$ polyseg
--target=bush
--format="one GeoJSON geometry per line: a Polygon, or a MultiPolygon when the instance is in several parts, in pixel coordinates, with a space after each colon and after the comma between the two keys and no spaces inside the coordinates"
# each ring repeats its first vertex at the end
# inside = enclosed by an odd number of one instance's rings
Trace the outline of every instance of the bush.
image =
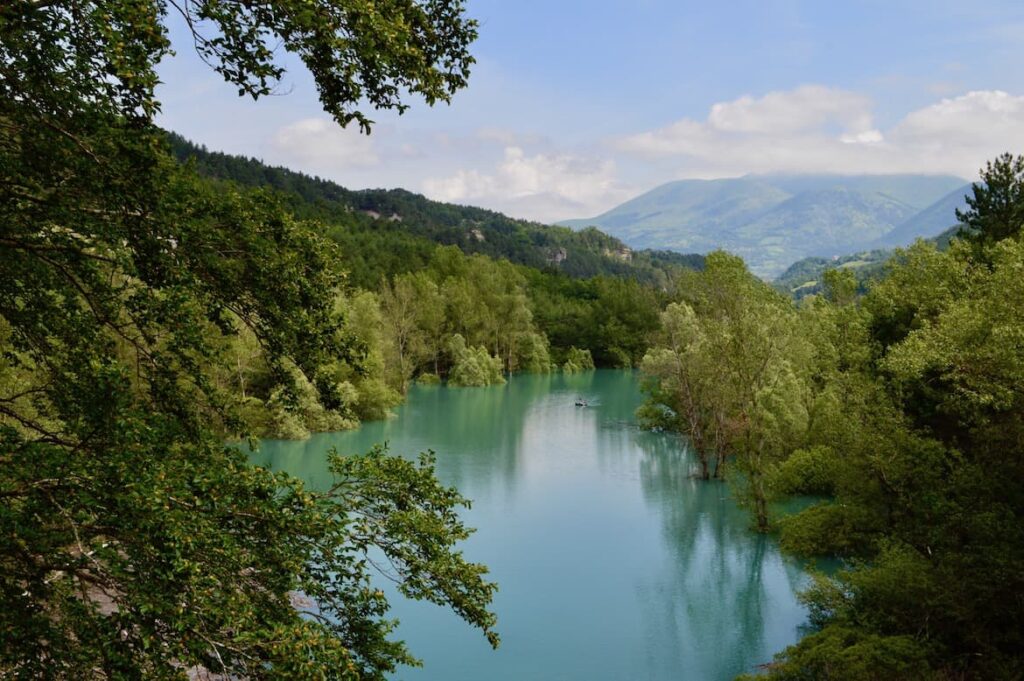
{"type": "Polygon", "coordinates": [[[571,347],[567,353],[567,357],[562,366],[563,373],[577,373],[585,371],[594,370],[595,366],[590,350],[586,349],[579,349],[575,347],[571,347]]]}
{"type": "Polygon", "coordinates": [[[530,332],[523,335],[520,341],[520,347],[518,355],[519,364],[517,368],[521,371],[529,373],[546,373],[551,371],[553,366],[549,352],[549,347],[547,339],[543,334],[530,332]]]}
{"type": "Polygon", "coordinates": [[[449,341],[449,352],[452,357],[453,365],[448,378],[449,385],[455,386],[474,387],[503,384],[505,380],[503,374],[503,365],[501,359],[490,355],[483,346],[467,347],[464,338],[456,333],[449,341]]]}

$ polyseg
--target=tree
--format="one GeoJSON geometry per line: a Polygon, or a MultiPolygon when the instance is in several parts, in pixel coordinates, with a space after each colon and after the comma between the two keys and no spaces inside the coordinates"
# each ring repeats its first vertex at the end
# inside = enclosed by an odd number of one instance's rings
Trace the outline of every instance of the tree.
{"type": "Polygon", "coordinates": [[[967,227],[961,231],[961,237],[982,244],[989,245],[1019,233],[1024,226],[1024,156],[1015,156],[1006,153],[987,163],[981,172],[981,182],[972,184],[972,195],[965,197],[968,207],[966,211],[956,210],[957,219],[967,227]]]}
{"type": "MultiPolygon", "coordinates": [[[[340,413],[349,405],[332,369],[340,360],[358,366],[363,346],[334,304],[343,284],[337,251],[267,194],[210,185],[169,158],[163,133],[154,127],[156,64],[168,51],[163,2],[75,2],[15,0],[0,7],[0,411],[0,673],[15,678],[180,678],[193,666],[244,678],[378,678],[412,657],[390,634],[386,600],[372,585],[368,553],[383,551],[404,594],[448,605],[496,643],[484,567],[463,560],[454,545],[469,534],[454,512],[465,500],[434,480],[429,456],[416,464],[380,453],[332,460],[335,485],[312,492],[290,477],[251,467],[243,453],[222,443],[222,432],[245,428],[221,384],[225,338],[251,331],[287,406],[296,410],[307,385],[322,408],[340,413]]],[[[408,94],[442,102],[465,83],[475,29],[459,2],[329,0],[229,3],[202,1],[172,6],[186,15],[202,56],[245,95],[263,96],[283,72],[273,61],[275,40],[300,57],[314,75],[326,110],[340,122],[371,123],[356,103],[402,110],[408,94]]]]}
{"type": "Polygon", "coordinates": [[[426,273],[420,272],[412,276],[412,283],[417,295],[417,303],[415,313],[416,321],[422,335],[424,348],[424,358],[431,366],[432,371],[435,376],[440,375],[440,361],[444,352],[445,310],[445,302],[438,286],[426,273]]]}
{"type": "Polygon", "coordinates": [[[347,362],[337,362],[334,369],[335,379],[348,386],[352,396],[351,402],[354,413],[360,420],[379,420],[389,416],[391,408],[401,403],[402,398],[397,385],[389,384],[386,356],[388,345],[387,335],[378,297],[371,292],[360,291],[349,299],[340,300],[341,308],[347,310],[346,324],[351,333],[363,341],[365,350],[358,363],[354,365],[347,362]]]}
{"type": "Polygon", "coordinates": [[[387,329],[392,355],[389,364],[398,373],[394,382],[404,395],[408,391],[409,382],[422,362],[430,356],[430,350],[428,344],[429,338],[418,322],[418,311],[421,301],[416,284],[417,280],[414,275],[398,277],[390,284],[385,283],[380,293],[381,307],[387,329]]]}
{"type": "Polygon", "coordinates": [[[646,354],[641,364],[641,369],[646,377],[644,390],[648,397],[638,414],[642,423],[649,427],[655,427],[686,434],[700,467],[699,477],[705,481],[711,477],[710,463],[715,461],[715,476],[720,476],[721,466],[717,463],[724,460],[726,454],[724,409],[714,408],[718,400],[710,393],[720,386],[715,364],[709,364],[705,337],[692,308],[685,304],[671,303],[662,315],[663,341],[646,354]]]}
{"type": "Polygon", "coordinates": [[[807,385],[808,348],[795,323],[797,316],[791,303],[750,274],[739,258],[718,251],[707,256],[705,270],[690,277],[684,295],[688,301],[670,305],[662,315],[663,338],[645,357],[642,366],[649,379],[644,387],[649,396],[639,415],[649,424],[669,428],[687,436],[696,452],[702,480],[713,476],[723,478],[728,460],[736,473],[731,478],[741,500],[753,509],[759,531],[769,529],[770,477],[776,466],[803,442],[809,421],[805,396],[807,385]]]}
{"type": "Polygon", "coordinates": [[[594,370],[595,366],[589,350],[570,347],[567,353],[566,359],[562,366],[562,371],[566,373],[577,373],[594,370]]]}
{"type": "Polygon", "coordinates": [[[502,363],[500,358],[491,356],[483,346],[467,346],[465,341],[461,335],[455,334],[449,338],[448,352],[452,360],[452,366],[449,377],[449,383],[454,386],[479,387],[506,383],[502,371],[502,363]]]}
{"type": "Polygon", "coordinates": [[[788,492],[821,494],[823,499],[781,523],[782,548],[799,555],[840,557],[845,567],[831,578],[820,576],[803,596],[811,611],[812,632],[779,655],[766,674],[770,679],[1017,679],[1024,673],[1024,642],[1019,625],[1024,553],[1022,478],[1024,337],[1024,241],[1013,225],[1024,204],[1024,197],[1012,189],[1017,162],[1003,155],[984,170],[984,186],[976,187],[968,225],[977,231],[942,252],[922,242],[897,255],[886,276],[861,300],[812,301],[807,311],[821,372],[815,387],[819,404],[805,447],[783,462],[773,482],[788,492]]]}

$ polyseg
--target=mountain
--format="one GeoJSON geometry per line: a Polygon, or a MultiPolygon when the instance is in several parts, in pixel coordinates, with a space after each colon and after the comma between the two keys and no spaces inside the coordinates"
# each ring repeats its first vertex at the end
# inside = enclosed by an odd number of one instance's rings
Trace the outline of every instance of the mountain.
{"type": "Polygon", "coordinates": [[[576,230],[515,219],[490,210],[433,201],[415,193],[399,189],[350,190],[330,181],[280,167],[269,166],[260,160],[209,150],[169,131],[167,138],[172,153],[180,162],[193,164],[200,175],[245,186],[271,188],[297,217],[320,221],[329,235],[342,246],[350,281],[356,286],[375,288],[383,271],[394,274],[419,268],[429,259],[436,245],[455,245],[468,254],[478,253],[539,269],[557,271],[576,279],[602,275],[628,278],[664,286],[674,268],[703,268],[703,256],[671,250],[633,250],[620,240],[596,229],[576,230]]]}
{"type": "Polygon", "coordinates": [[[761,214],[788,198],[792,195],[754,176],[721,180],[686,180],[665,184],[622,204],[600,216],[590,219],[565,221],[560,224],[576,228],[594,225],[637,247],[645,247],[657,242],[664,248],[701,251],[713,250],[718,240],[715,236],[735,225],[741,224],[761,214]],[[680,225],[702,224],[702,229],[681,229],[680,225]]]}
{"type": "Polygon", "coordinates": [[[874,243],[876,248],[891,248],[909,245],[917,238],[930,238],[957,224],[956,209],[965,210],[967,207],[965,197],[971,194],[972,185],[966,184],[956,189],[899,225],[874,243]]]}
{"type": "Polygon", "coordinates": [[[826,256],[871,248],[898,227],[907,225],[908,234],[919,225],[912,220],[925,210],[935,209],[935,217],[922,219],[921,228],[929,230],[944,208],[938,204],[963,188],[965,180],[951,176],[929,175],[753,175],[715,180],[683,180],[662,185],[597,217],[559,223],[574,228],[595,226],[633,246],[703,253],[720,248],[742,255],[756,274],[768,277],[782,272],[790,263],[808,256],[826,256]]]}
{"type": "Polygon", "coordinates": [[[874,240],[891,230],[893,224],[899,224],[918,211],[907,204],[883,194],[839,188],[803,191],[756,218],[734,229],[733,235],[740,240],[731,250],[744,257],[754,271],[760,273],[783,267],[792,262],[794,253],[808,252],[820,255],[828,255],[856,250],[866,241],[874,240]]]}

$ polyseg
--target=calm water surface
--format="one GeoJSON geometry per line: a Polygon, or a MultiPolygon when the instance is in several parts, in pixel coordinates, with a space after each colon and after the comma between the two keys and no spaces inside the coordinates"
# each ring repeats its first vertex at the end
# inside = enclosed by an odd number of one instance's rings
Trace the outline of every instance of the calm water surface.
{"type": "Polygon", "coordinates": [[[798,564],[781,557],[774,542],[749,531],[748,517],[730,501],[727,486],[689,479],[690,456],[676,437],[637,430],[632,415],[640,400],[637,375],[626,371],[599,371],[575,376],[517,376],[504,386],[488,388],[413,387],[407,405],[390,421],[367,424],[357,431],[318,435],[305,442],[266,441],[254,458],[258,463],[290,472],[321,488],[329,483],[324,453],[333,446],[343,453],[361,452],[385,440],[393,453],[411,457],[425,449],[438,452],[437,475],[474,501],[464,518],[479,531],[464,546],[468,558],[487,564],[500,587],[495,603],[503,645],[495,653],[478,632],[438,606],[392,598],[400,635],[426,664],[423,669],[402,669],[394,678],[415,681],[493,681],[510,680],[664,681],[729,679],[771,659],[773,653],[795,641],[806,615],[794,596],[805,580],[798,564]],[[577,395],[588,399],[588,408],[574,406],[577,395]]]}

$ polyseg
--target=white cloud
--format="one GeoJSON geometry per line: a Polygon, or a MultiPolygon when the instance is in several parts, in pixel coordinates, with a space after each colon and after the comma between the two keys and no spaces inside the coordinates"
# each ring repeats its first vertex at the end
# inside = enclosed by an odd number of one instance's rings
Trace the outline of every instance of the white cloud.
{"type": "Polygon", "coordinates": [[[708,124],[714,129],[726,132],[749,133],[789,133],[818,128],[829,123],[839,124],[846,132],[859,133],[871,129],[870,99],[848,91],[814,85],[807,85],[788,91],[771,92],[759,98],[744,96],[732,101],[713,104],[708,117],[708,124]]]}
{"type": "Polygon", "coordinates": [[[356,125],[343,128],[333,121],[325,118],[307,118],[281,128],[272,136],[271,145],[277,155],[296,162],[303,168],[329,175],[343,169],[373,166],[379,164],[379,158],[372,138],[360,133],[356,125]]]}
{"type": "Polygon", "coordinates": [[[566,153],[528,155],[520,146],[505,146],[502,160],[493,171],[461,170],[447,177],[427,179],[423,183],[423,192],[436,200],[484,205],[506,211],[515,215],[541,221],[551,221],[568,217],[599,212],[628,197],[629,193],[617,185],[614,161],[608,160],[594,160],[566,153]]]}
{"type": "Polygon", "coordinates": [[[841,173],[950,173],[972,179],[985,161],[1004,151],[1024,152],[1024,98],[1000,91],[976,91],[944,99],[910,112],[889,126],[876,123],[874,106],[867,96],[846,90],[812,85],[758,96],[746,96],[712,105],[704,118],[684,118],[666,126],[612,140],[609,146],[566,149],[541,134],[502,128],[450,131],[379,126],[369,139],[354,129],[343,130],[327,118],[309,118],[280,127],[271,140],[272,161],[329,177],[351,187],[398,186],[417,188],[436,200],[477,205],[544,222],[598,214],[631,197],[635,186],[652,186],[672,179],[725,177],[762,172],[841,173]]]}
{"type": "Polygon", "coordinates": [[[870,99],[848,91],[816,86],[806,86],[789,91],[774,92],[759,98],[747,96],[712,106],[706,120],[683,119],[662,128],[621,138],[612,143],[616,149],[643,158],[662,158],[675,162],[678,176],[717,177],[755,172],[950,173],[972,178],[984,161],[1004,151],[1024,152],[1024,98],[999,91],[973,91],[911,112],[885,132],[874,127],[870,99]]]}
{"type": "Polygon", "coordinates": [[[1019,142],[1024,136],[1021,126],[1024,121],[1024,97],[1013,96],[1003,91],[973,91],[959,97],[944,99],[937,103],[909,113],[896,128],[896,133],[906,140],[933,143],[940,140],[955,146],[987,144],[997,141],[1019,142]]]}

